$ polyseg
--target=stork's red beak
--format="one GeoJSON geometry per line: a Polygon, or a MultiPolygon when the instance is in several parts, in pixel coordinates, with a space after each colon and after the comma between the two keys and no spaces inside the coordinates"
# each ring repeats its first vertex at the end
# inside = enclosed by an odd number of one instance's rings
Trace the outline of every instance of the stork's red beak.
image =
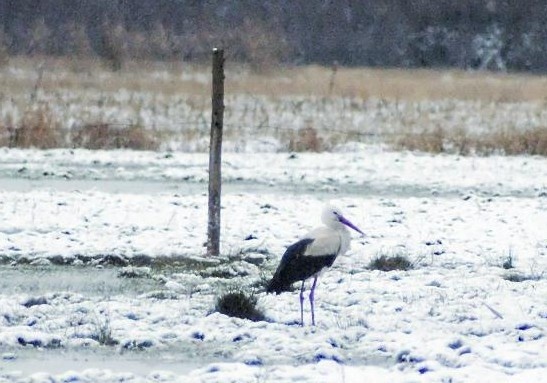
{"type": "Polygon", "coordinates": [[[338,218],[340,222],[358,232],[363,235],[365,234],[357,227],[351,222],[344,217],[340,215],[339,214],[338,218]]]}

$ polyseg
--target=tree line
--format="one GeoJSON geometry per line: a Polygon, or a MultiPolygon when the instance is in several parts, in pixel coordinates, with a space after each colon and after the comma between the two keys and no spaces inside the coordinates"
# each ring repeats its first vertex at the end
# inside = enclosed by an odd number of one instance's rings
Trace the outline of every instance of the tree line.
{"type": "Polygon", "coordinates": [[[547,3],[543,0],[275,0],[268,1],[244,0],[0,0],[0,55],[46,55],[80,57],[99,57],[110,62],[114,69],[121,67],[126,60],[137,59],[202,61],[208,60],[212,46],[224,47],[229,60],[245,62],[257,67],[281,64],[299,65],[310,64],[359,66],[419,68],[436,68],[440,67],[543,72],[547,72],[547,3]]]}

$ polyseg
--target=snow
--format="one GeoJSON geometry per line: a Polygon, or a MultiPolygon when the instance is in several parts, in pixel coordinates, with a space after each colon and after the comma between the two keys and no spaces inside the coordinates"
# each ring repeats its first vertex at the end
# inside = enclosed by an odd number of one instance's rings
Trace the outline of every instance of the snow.
{"type": "MultiPolygon", "coordinates": [[[[547,160],[539,157],[468,157],[392,152],[376,147],[357,145],[329,153],[224,153],[221,260],[203,259],[207,212],[207,153],[59,150],[44,151],[3,149],[0,158],[0,276],[0,382],[82,381],[91,382],[231,382],[284,381],[303,382],[517,382],[542,381],[547,373],[547,160]],[[366,235],[353,237],[351,250],[321,276],[316,293],[316,327],[299,326],[298,290],[275,296],[258,292],[258,304],[268,320],[254,323],[213,312],[216,296],[236,287],[252,290],[257,281],[271,276],[285,248],[319,222],[321,206],[331,199],[366,235]],[[369,262],[380,254],[404,254],[415,264],[412,270],[384,272],[366,269],[369,262]],[[508,272],[527,277],[516,283],[506,279],[508,272]],[[510,258],[515,268],[507,271],[501,265],[510,258]],[[170,267],[161,264],[169,259],[179,262],[170,267]]],[[[306,301],[304,320],[309,324],[309,306],[306,301]]]]}

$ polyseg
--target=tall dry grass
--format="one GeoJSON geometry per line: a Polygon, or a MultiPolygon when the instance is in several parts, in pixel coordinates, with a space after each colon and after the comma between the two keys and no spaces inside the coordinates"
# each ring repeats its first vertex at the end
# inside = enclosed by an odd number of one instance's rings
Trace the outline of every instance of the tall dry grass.
{"type": "Polygon", "coordinates": [[[448,153],[464,155],[490,155],[494,154],[507,155],[536,155],[547,156],[547,126],[523,131],[503,130],[479,134],[472,134],[465,130],[449,131],[440,128],[413,133],[405,133],[392,139],[392,143],[395,148],[401,149],[434,153],[448,153]]]}
{"type": "Polygon", "coordinates": [[[47,107],[42,107],[25,111],[21,123],[17,126],[9,124],[4,124],[0,125],[0,145],[10,147],[29,148],[33,147],[41,149],[47,149],[64,146],[62,133],[58,123],[55,118],[47,107]]]}
{"type": "Polygon", "coordinates": [[[93,150],[102,149],[123,149],[128,148],[138,150],[157,150],[159,146],[158,139],[150,132],[144,129],[140,126],[119,126],[102,123],[103,124],[96,124],[86,125],[70,132],[70,145],[74,147],[79,147],[93,150]]]}
{"type": "Polygon", "coordinates": [[[431,70],[414,70],[326,67],[308,66],[304,67],[283,68],[265,73],[249,72],[245,75],[229,81],[230,90],[236,93],[246,92],[271,96],[292,95],[312,95],[316,97],[331,96],[367,99],[371,98],[391,100],[417,101],[447,99],[493,101],[505,102],[540,101],[547,100],[547,76],[496,73],[483,71],[431,70]]]}
{"type": "MultiPolygon", "coordinates": [[[[275,67],[257,72],[247,66],[226,63],[226,94],[250,94],[274,97],[301,96],[326,97],[340,97],[413,101],[446,99],[505,102],[547,101],[547,76],[488,72],[484,71],[384,69],[307,66],[301,67],[275,67]]],[[[189,93],[206,96],[210,93],[210,75],[208,66],[182,62],[128,62],[124,67],[114,72],[105,67],[102,61],[89,59],[30,58],[12,57],[9,61],[11,67],[30,73],[39,69],[46,72],[41,85],[43,91],[54,91],[60,88],[78,91],[83,87],[105,92],[111,92],[123,89],[130,91],[144,90],[161,94],[189,93]]],[[[36,86],[36,77],[2,76],[1,83],[7,91],[16,87],[24,91],[36,86]]]]}
{"type": "MultiPolygon", "coordinates": [[[[239,143],[266,136],[274,137],[289,151],[325,151],[349,141],[386,143],[397,149],[488,155],[493,153],[546,155],[547,99],[547,77],[516,74],[498,74],[483,72],[308,67],[270,68],[257,72],[250,68],[228,64],[226,70],[226,93],[225,138],[239,143]]],[[[52,147],[123,148],[154,150],[165,148],[168,141],[179,140],[181,150],[206,150],[210,112],[210,75],[208,67],[179,62],[127,62],[114,72],[101,61],[10,57],[8,64],[0,68],[0,146],[48,148],[52,147]]]]}

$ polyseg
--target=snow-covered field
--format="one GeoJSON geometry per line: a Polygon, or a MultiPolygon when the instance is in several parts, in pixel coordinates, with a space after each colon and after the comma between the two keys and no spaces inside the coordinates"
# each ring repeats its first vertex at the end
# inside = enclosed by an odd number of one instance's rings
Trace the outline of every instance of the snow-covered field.
{"type": "Polygon", "coordinates": [[[60,150],[2,150],[0,158],[0,261],[0,382],[117,382],[121,381],[204,382],[541,382],[547,375],[547,159],[538,157],[466,157],[392,152],[376,147],[347,145],[332,153],[224,153],[223,161],[222,260],[203,259],[207,212],[206,184],[208,155],[202,153],[60,150]],[[321,276],[316,294],[317,327],[299,327],[298,291],[275,296],[258,292],[258,304],[268,320],[256,323],[213,313],[216,296],[233,288],[254,289],[258,282],[270,277],[286,247],[319,222],[320,207],[332,199],[367,235],[353,238],[352,249],[321,276]],[[382,272],[366,268],[371,260],[379,255],[402,254],[415,263],[411,271],[382,272]]]}

